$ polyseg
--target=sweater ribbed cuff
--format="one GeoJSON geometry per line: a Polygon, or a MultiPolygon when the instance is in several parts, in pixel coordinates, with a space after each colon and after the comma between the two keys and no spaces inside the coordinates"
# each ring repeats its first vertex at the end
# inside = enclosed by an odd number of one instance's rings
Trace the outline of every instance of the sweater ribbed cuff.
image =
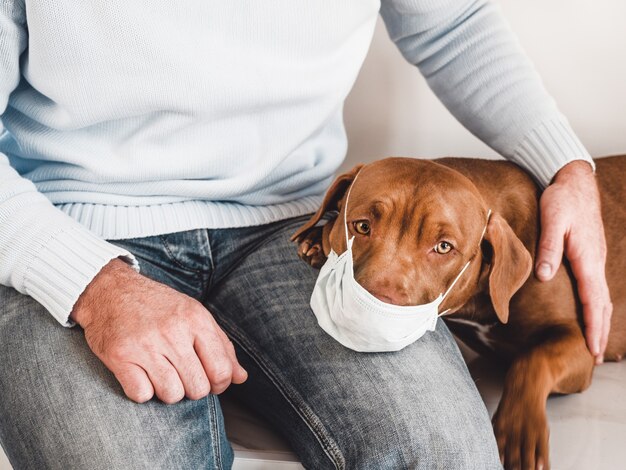
{"type": "Polygon", "coordinates": [[[119,257],[131,265],[135,270],[139,271],[139,266],[134,256],[127,251],[105,241],[81,226],[73,225],[55,234],[40,245],[37,253],[31,253],[33,259],[24,276],[24,287],[28,294],[44,306],[58,322],[67,327],[76,325],[69,318],[72,308],[89,283],[106,264],[113,259],[119,257]]]}
{"type": "Polygon", "coordinates": [[[579,160],[588,161],[595,173],[595,165],[590,155],[578,138],[564,116],[543,122],[532,130],[522,141],[513,153],[512,160],[519,164],[530,172],[536,179],[542,188],[547,187],[560,169],[567,164],[573,161],[579,160]]]}

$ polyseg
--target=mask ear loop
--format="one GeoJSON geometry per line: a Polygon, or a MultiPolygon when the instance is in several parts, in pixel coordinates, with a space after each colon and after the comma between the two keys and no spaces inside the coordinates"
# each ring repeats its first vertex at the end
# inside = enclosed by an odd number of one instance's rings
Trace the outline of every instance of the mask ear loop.
{"type": "MultiPolygon", "coordinates": [[[[445,292],[442,297],[442,302],[466,270],[471,262],[471,258],[464,266],[460,272],[445,292]]],[[[479,241],[478,245],[479,249],[482,242],[486,232],[489,221],[492,212],[490,208],[487,215],[487,222],[484,227],[479,241]]],[[[443,313],[438,314],[438,317],[444,316],[450,312],[451,308],[447,308],[443,313]]]]}
{"type": "Polygon", "coordinates": [[[351,183],[346,196],[346,200],[344,208],[344,228],[346,240],[346,248],[348,249],[350,248],[349,231],[348,232],[347,218],[348,202],[351,191],[359,175],[361,170],[359,170],[359,171],[355,176],[355,177],[351,183]]]}

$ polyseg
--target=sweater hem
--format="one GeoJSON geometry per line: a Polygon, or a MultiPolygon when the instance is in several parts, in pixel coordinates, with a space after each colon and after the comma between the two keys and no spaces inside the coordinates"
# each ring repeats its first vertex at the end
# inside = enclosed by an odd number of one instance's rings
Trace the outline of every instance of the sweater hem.
{"type": "Polygon", "coordinates": [[[199,201],[187,201],[145,206],[126,206],[74,203],[57,205],[58,208],[94,233],[107,240],[115,240],[144,237],[197,229],[223,229],[261,225],[316,212],[322,202],[323,195],[306,197],[285,203],[265,206],[252,206],[229,202],[199,201]]]}

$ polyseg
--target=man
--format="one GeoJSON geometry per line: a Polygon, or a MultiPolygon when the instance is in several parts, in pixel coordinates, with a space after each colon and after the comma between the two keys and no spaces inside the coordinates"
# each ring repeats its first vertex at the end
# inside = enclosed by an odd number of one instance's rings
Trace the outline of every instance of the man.
{"type": "Polygon", "coordinates": [[[483,0],[414,1],[220,2],[190,0],[180,3],[150,0],[94,2],[4,0],[0,5],[0,111],[6,132],[0,142],[0,425],[0,440],[15,468],[228,468],[233,460],[216,395],[234,383],[232,391],[284,432],[305,465],[312,468],[498,468],[499,460],[487,413],[445,325],[396,354],[359,354],[343,348],[318,327],[307,305],[316,273],[299,261],[287,238],[317,206],[347,148],[340,109],[368,49],[379,7],[390,34],[407,59],[418,66],[440,98],[469,129],[508,158],[527,168],[546,189],[541,202],[543,229],[537,275],[547,280],[562,258],[563,242],[579,282],[590,348],[600,361],[606,343],[611,307],[604,277],[605,248],[597,192],[589,156],[542,86],[494,6],[483,0]]]}

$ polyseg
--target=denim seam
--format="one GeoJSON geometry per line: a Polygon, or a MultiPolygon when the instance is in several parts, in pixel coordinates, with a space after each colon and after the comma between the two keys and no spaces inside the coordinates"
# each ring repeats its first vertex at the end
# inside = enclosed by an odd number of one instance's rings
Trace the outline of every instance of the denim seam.
{"type": "Polygon", "coordinates": [[[211,427],[213,453],[214,457],[215,468],[224,469],[223,465],[221,451],[221,445],[219,430],[218,416],[219,414],[216,407],[216,402],[217,398],[212,394],[207,397],[209,402],[209,406],[210,412],[213,415],[210,421],[211,427]]]}
{"type": "Polygon", "coordinates": [[[206,252],[209,262],[210,267],[210,271],[207,277],[203,275],[202,282],[202,290],[201,294],[200,299],[204,299],[207,295],[212,286],[215,274],[215,266],[213,256],[211,243],[210,238],[210,233],[209,229],[203,229],[202,232],[203,232],[206,246],[206,252]]]}
{"type": "Polygon", "coordinates": [[[175,257],[171,250],[167,241],[163,235],[158,235],[158,236],[162,243],[163,247],[167,253],[169,258],[175,265],[182,269],[186,271],[191,272],[198,274],[202,274],[206,273],[206,270],[200,269],[194,269],[190,267],[186,266],[178,261],[175,257]]]}
{"type": "Polygon", "coordinates": [[[297,392],[290,390],[294,397],[290,396],[287,390],[290,387],[282,382],[266,361],[262,359],[260,352],[245,337],[236,326],[220,318],[220,323],[227,324],[230,331],[229,332],[234,341],[253,359],[265,374],[310,430],[317,440],[325,453],[337,470],[341,470],[345,469],[345,460],[338,446],[330,435],[325,429],[323,424],[316,415],[307,405],[297,392]],[[299,403],[295,403],[296,399],[299,403]]]}
{"type": "Polygon", "coordinates": [[[200,232],[203,236],[204,240],[202,240],[203,243],[206,247],[206,251],[205,249],[209,262],[211,271],[212,273],[215,269],[213,257],[209,231],[208,229],[204,229],[200,232]]]}

